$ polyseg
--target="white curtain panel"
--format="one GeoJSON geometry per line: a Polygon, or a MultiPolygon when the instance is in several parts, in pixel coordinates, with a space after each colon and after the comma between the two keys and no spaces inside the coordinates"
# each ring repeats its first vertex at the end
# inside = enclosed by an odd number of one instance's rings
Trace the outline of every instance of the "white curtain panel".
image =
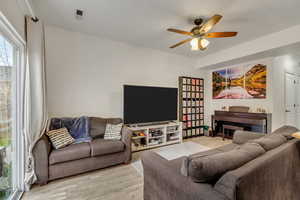
{"type": "Polygon", "coordinates": [[[29,190],[31,185],[36,181],[36,177],[34,171],[34,159],[32,155],[32,150],[35,144],[45,131],[47,122],[48,116],[46,105],[46,91],[45,68],[45,48],[44,27],[42,21],[33,21],[29,16],[26,19],[27,47],[27,64],[26,69],[25,92],[25,109],[24,126],[26,155],[25,178],[25,189],[29,190]]]}

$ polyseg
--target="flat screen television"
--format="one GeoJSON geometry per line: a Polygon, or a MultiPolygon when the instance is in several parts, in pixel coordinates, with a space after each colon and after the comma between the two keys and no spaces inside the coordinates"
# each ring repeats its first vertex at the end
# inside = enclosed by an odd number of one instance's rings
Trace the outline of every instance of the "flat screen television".
{"type": "Polygon", "coordinates": [[[125,124],[131,124],[153,122],[166,121],[177,120],[177,112],[178,92],[178,88],[151,87],[147,86],[140,86],[124,85],[124,116],[123,116],[125,124]]]}

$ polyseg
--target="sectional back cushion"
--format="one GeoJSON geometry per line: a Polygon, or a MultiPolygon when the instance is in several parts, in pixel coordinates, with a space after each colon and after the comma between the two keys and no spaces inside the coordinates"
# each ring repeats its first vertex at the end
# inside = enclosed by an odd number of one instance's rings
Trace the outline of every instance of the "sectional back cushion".
{"type": "Polygon", "coordinates": [[[279,128],[272,133],[272,135],[275,134],[281,135],[287,138],[289,140],[294,138],[291,135],[294,133],[299,131],[300,130],[295,127],[291,126],[281,126],[283,127],[279,128]]]}
{"type": "Polygon", "coordinates": [[[101,138],[103,139],[105,134],[106,126],[107,123],[113,124],[117,124],[122,123],[122,119],[118,118],[104,118],[94,117],[90,117],[90,136],[94,139],[101,138]]]}
{"type": "Polygon", "coordinates": [[[245,131],[238,130],[234,132],[233,141],[234,144],[238,144],[240,145],[245,143],[249,141],[250,140],[252,140],[260,138],[266,135],[263,133],[254,132],[246,131],[245,131]]]}
{"type": "Polygon", "coordinates": [[[75,142],[75,140],[69,133],[67,129],[68,128],[62,128],[60,129],[52,130],[47,132],[46,135],[48,135],[49,138],[52,144],[55,149],[59,149],[69,145],[75,142]]]}
{"type": "Polygon", "coordinates": [[[202,157],[194,157],[196,158],[188,157],[184,157],[181,169],[181,173],[185,176],[189,176],[194,182],[210,182],[215,180],[222,176],[222,175],[228,171],[233,170],[239,167],[261,155],[265,153],[265,151],[259,144],[253,143],[247,143],[243,145],[238,147],[230,151],[219,153],[202,157]]]}
{"type": "Polygon", "coordinates": [[[258,139],[252,140],[251,141],[251,142],[256,143],[260,145],[267,151],[268,151],[277,147],[286,142],[287,142],[287,140],[285,136],[278,134],[272,134],[265,136],[258,139]]]}

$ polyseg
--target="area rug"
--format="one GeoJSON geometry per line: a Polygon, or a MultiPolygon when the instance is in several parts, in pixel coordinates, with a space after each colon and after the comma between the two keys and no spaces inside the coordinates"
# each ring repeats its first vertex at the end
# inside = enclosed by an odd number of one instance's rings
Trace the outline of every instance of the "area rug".
{"type": "MultiPolygon", "coordinates": [[[[150,150],[155,152],[164,158],[168,160],[173,160],[180,157],[184,156],[188,156],[192,154],[200,152],[209,150],[210,148],[199,144],[194,142],[184,142],[184,143],[167,146],[156,149],[150,150]]],[[[138,160],[130,164],[136,169],[136,170],[139,174],[143,176],[143,168],[141,160],[138,160]]]]}

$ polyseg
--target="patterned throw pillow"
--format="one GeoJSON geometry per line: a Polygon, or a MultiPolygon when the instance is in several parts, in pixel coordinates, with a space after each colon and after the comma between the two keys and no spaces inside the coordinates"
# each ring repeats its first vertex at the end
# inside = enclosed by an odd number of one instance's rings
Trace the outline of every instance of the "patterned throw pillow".
{"type": "Polygon", "coordinates": [[[105,139],[120,140],[121,138],[121,130],[123,126],[123,124],[122,123],[118,124],[109,124],[109,122],[106,126],[104,138],[105,139]]]}
{"type": "Polygon", "coordinates": [[[48,135],[50,140],[52,144],[55,149],[59,149],[71,144],[75,142],[75,139],[71,136],[66,128],[62,128],[60,129],[52,130],[47,132],[46,135],[48,135]]]}

